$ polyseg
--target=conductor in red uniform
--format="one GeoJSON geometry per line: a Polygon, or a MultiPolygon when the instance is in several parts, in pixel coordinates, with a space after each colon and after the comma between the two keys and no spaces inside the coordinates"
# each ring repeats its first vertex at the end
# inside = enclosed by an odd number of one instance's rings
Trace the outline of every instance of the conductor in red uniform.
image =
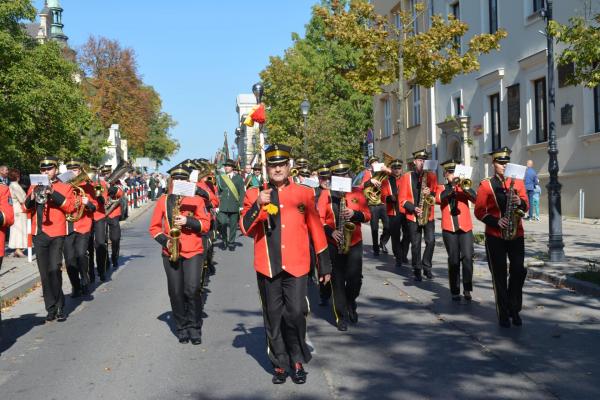
{"type": "Polygon", "coordinates": [[[254,264],[262,307],[268,347],[268,355],[274,367],[273,384],[284,383],[288,375],[286,369],[291,368],[291,379],[298,384],[306,383],[306,373],[302,366],[312,358],[305,340],[306,333],[307,283],[310,266],[309,243],[309,234],[319,261],[319,280],[326,282],[330,279],[331,266],[327,246],[327,240],[315,206],[314,193],[311,188],[293,183],[289,178],[290,167],[289,162],[291,149],[284,145],[272,144],[266,150],[268,183],[262,188],[250,188],[245,195],[240,227],[243,234],[254,238],[254,264]]]}
{"type": "MultiPolygon", "coordinates": [[[[333,272],[332,276],[333,308],[338,330],[345,332],[348,328],[347,321],[357,323],[358,319],[356,298],[358,298],[362,284],[362,255],[363,251],[362,240],[361,224],[369,221],[371,217],[370,210],[362,190],[356,186],[352,191],[348,193],[327,190],[323,190],[319,199],[318,209],[329,243],[330,252],[333,256],[333,272]],[[343,249],[344,223],[340,221],[345,221],[355,225],[350,239],[349,248],[347,254],[343,249]],[[345,205],[341,208],[342,200],[345,205]]],[[[336,160],[329,165],[332,176],[349,178],[350,162],[346,160],[336,160]]]]}
{"type": "Polygon", "coordinates": [[[495,173],[493,177],[485,179],[480,183],[475,208],[475,216],[486,225],[485,236],[489,267],[492,275],[497,314],[500,326],[510,328],[511,322],[517,326],[523,325],[519,314],[522,307],[522,290],[527,272],[524,266],[524,233],[522,221],[518,214],[524,215],[529,206],[528,199],[523,180],[504,176],[506,164],[510,162],[511,149],[506,147],[491,153],[495,173]],[[513,237],[504,237],[503,231],[507,231],[510,222],[505,213],[510,207],[514,207],[515,222],[515,231],[513,237]],[[507,256],[509,262],[507,283],[507,256]],[[511,193],[511,184],[515,185],[511,193]]]}
{"type": "Polygon", "coordinates": [[[72,213],[75,209],[75,198],[71,185],[61,182],[57,179],[58,167],[58,159],[54,157],[46,157],[39,165],[41,173],[47,175],[49,182],[49,186],[32,185],[28,191],[26,200],[24,204],[26,209],[31,213],[33,239],[33,243],[37,256],[37,262],[41,280],[44,300],[47,313],[46,321],[58,320],[63,322],[66,318],[63,310],[65,301],[62,289],[62,274],[61,270],[63,254],[63,247],[66,234],[66,214],[72,213]]]}
{"type": "Polygon", "coordinates": [[[190,172],[180,164],[169,171],[171,178],[169,193],[161,196],[157,202],[151,220],[149,231],[152,236],[162,247],[162,254],[163,266],[167,277],[168,291],[176,328],[176,335],[180,343],[187,343],[191,340],[192,344],[197,345],[201,344],[202,309],[201,278],[203,266],[203,243],[202,234],[208,232],[210,225],[210,217],[206,210],[204,200],[198,196],[178,196],[171,193],[173,180],[189,180],[190,172]],[[176,243],[173,239],[172,228],[178,228],[180,232],[178,248],[179,256],[176,260],[171,257],[176,243]],[[179,212],[175,211],[179,206],[179,212]]]}
{"type": "Polygon", "coordinates": [[[476,193],[471,187],[464,185],[464,181],[458,176],[460,180],[454,181],[454,173],[456,165],[461,163],[455,160],[448,160],[441,164],[447,181],[444,185],[440,185],[435,201],[440,205],[442,216],[442,235],[448,256],[449,285],[453,301],[460,301],[460,290],[461,262],[462,268],[463,293],[466,301],[471,301],[473,269],[473,244],[472,221],[469,202],[475,202],[476,193]]]}
{"type": "Polygon", "coordinates": [[[429,279],[433,279],[432,268],[432,259],[435,245],[434,240],[435,227],[434,220],[434,201],[428,206],[423,196],[434,196],[437,188],[437,179],[435,173],[424,170],[424,162],[428,159],[429,155],[425,149],[413,152],[414,164],[414,171],[403,175],[400,184],[400,206],[406,210],[407,225],[411,243],[411,260],[415,281],[422,281],[422,272],[429,279]],[[424,225],[419,224],[418,221],[427,207],[429,210],[428,218],[424,225]],[[425,249],[421,258],[421,240],[424,236],[425,244],[425,249]]]}

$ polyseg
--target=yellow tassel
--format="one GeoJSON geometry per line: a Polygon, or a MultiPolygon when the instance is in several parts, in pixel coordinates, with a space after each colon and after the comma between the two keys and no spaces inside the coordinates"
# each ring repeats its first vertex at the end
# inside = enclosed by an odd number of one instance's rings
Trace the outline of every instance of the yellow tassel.
{"type": "Polygon", "coordinates": [[[275,205],[270,203],[264,206],[263,205],[263,210],[264,210],[270,215],[276,215],[278,212],[278,207],[275,205]]]}

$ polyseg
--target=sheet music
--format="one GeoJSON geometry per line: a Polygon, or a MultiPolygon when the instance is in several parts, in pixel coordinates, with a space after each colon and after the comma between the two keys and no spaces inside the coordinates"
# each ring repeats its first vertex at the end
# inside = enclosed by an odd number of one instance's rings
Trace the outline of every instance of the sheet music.
{"type": "Polygon", "coordinates": [[[379,162],[374,162],[376,163],[372,163],[373,171],[374,172],[380,172],[384,164],[379,162]]]}
{"type": "Polygon", "coordinates": [[[317,179],[311,178],[304,178],[302,182],[300,183],[308,187],[315,188],[319,187],[319,183],[317,179]]]}
{"type": "Polygon", "coordinates": [[[75,174],[73,171],[67,170],[67,171],[57,176],[57,177],[61,182],[65,183],[70,181],[77,176],[75,174]]]}
{"type": "Polygon", "coordinates": [[[184,196],[189,196],[191,197],[195,195],[196,189],[196,185],[194,182],[178,180],[173,180],[172,194],[184,196]]]}
{"type": "Polygon", "coordinates": [[[30,182],[32,186],[40,185],[47,186],[49,185],[49,180],[47,175],[43,174],[31,174],[29,175],[30,179],[30,182]]]}
{"type": "Polygon", "coordinates": [[[524,180],[525,175],[527,167],[522,165],[510,163],[508,163],[505,168],[504,176],[516,179],[524,180]]]}
{"type": "Polygon", "coordinates": [[[199,172],[198,170],[193,170],[190,174],[189,182],[198,182],[199,172]]]}
{"type": "Polygon", "coordinates": [[[351,178],[332,176],[331,181],[331,190],[333,191],[337,191],[344,192],[348,193],[352,191],[352,182],[351,178]]]}
{"type": "Polygon", "coordinates": [[[458,177],[466,179],[471,179],[472,175],[473,167],[469,166],[466,166],[462,164],[457,164],[455,168],[454,175],[456,177],[458,177]]]}
{"type": "Polygon", "coordinates": [[[437,170],[438,162],[437,160],[425,160],[423,169],[427,171],[435,171],[437,170]]]}

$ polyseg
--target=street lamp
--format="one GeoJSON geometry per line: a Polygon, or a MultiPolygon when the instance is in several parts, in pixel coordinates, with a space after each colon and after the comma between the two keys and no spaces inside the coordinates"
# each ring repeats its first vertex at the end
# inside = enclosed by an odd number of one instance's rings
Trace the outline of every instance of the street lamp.
{"type": "Polygon", "coordinates": [[[301,112],[303,116],[304,120],[304,155],[307,155],[307,117],[310,109],[310,105],[309,101],[305,98],[302,102],[300,106],[301,112]]]}
{"type": "Polygon", "coordinates": [[[548,84],[548,111],[547,113],[549,122],[548,143],[549,165],[548,164],[549,178],[549,182],[546,186],[548,193],[549,237],[548,249],[550,262],[559,262],[564,261],[564,245],[562,233],[561,190],[562,185],[558,181],[559,166],[557,157],[558,152],[554,118],[555,110],[554,69],[554,39],[549,33],[549,26],[553,18],[552,11],[552,0],[546,0],[546,6],[543,11],[543,15],[546,21],[548,84]]]}

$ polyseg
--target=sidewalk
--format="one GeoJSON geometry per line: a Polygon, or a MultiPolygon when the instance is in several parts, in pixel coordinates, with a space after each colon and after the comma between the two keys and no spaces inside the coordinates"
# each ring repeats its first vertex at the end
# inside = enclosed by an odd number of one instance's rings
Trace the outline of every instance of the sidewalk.
{"type": "MultiPolygon", "coordinates": [[[[0,272],[0,298],[2,304],[8,304],[24,295],[33,288],[40,282],[35,253],[33,256],[33,260],[30,264],[26,258],[15,258],[7,253],[3,260],[2,268],[0,272]]],[[[135,220],[147,210],[153,208],[154,202],[149,201],[138,208],[130,210],[128,220],[121,222],[122,229],[126,229],[129,224],[135,220]]],[[[64,279],[68,279],[65,274],[64,279]]],[[[63,267],[63,273],[66,273],[63,267]]]]}

